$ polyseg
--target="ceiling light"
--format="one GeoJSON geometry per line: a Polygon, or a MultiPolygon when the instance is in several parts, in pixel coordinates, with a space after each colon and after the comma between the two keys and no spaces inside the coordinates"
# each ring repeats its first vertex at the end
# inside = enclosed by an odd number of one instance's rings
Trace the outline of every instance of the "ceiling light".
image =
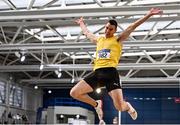
{"type": "Polygon", "coordinates": [[[19,59],[21,56],[19,51],[16,51],[15,54],[19,59]]]}
{"type": "Polygon", "coordinates": [[[34,89],[38,89],[38,88],[37,84],[35,87],[34,85],[34,89]]]}
{"type": "Polygon", "coordinates": [[[58,78],[59,78],[63,75],[62,74],[60,71],[58,74],[58,78]]]}
{"type": "Polygon", "coordinates": [[[50,90],[48,90],[48,93],[51,94],[53,92],[50,90]]]}
{"type": "Polygon", "coordinates": [[[40,70],[43,70],[44,66],[42,63],[40,66],[40,70]]]}
{"type": "Polygon", "coordinates": [[[75,79],[73,77],[71,80],[71,83],[74,83],[75,79]]]}
{"type": "Polygon", "coordinates": [[[57,70],[55,70],[55,73],[58,77],[59,79],[62,75],[61,69],[57,70]]]}
{"type": "Polygon", "coordinates": [[[76,114],[76,118],[79,119],[80,115],[78,114],[77,116],[76,114]]]}
{"type": "Polygon", "coordinates": [[[25,58],[26,58],[25,55],[22,55],[20,59],[21,62],[24,62],[25,58]]]}
{"type": "Polygon", "coordinates": [[[61,113],[60,118],[64,118],[64,114],[63,116],[61,113]]]}
{"type": "Polygon", "coordinates": [[[98,94],[101,93],[101,88],[97,88],[96,91],[98,94]]]}

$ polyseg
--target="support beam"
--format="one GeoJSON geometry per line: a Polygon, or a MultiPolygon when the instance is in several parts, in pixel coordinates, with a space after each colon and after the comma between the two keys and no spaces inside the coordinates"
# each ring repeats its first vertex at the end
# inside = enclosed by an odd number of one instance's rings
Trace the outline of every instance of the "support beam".
{"type": "Polygon", "coordinates": [[[17,30],[15,34],[10,42],[10,44],[13,44],[15,40],[19,34],[22,28],[22,26],[20,26],[17,30]]]}
{"type": "Polygon", "coordinates": [[[4,43],[8,44],[6,43],[8,43],[6,36],[4,32],[4,30],[2,26],[0,26],[0,27],[4,41],[4,43]]]}
{"type": "MultiPolygon", "coordinates": [[[[135,85],[139,86],[146,85],[153,86],[157,85],[161,86],[166,85],[171,85],[170,83],[172,83],[172,85],[177,85],[178,85],[179,81],[179,78],[168,78],[164,77],[156,78],[155,77],[149,78],[131,78],[121,77],[121,80],[124,86],[127,86],[127,84],[136,86],[135,85]]],[[[38,84],[38,86],[39,86],[43,85],[42,86],[47,83],[48,83],[50,87],[51,86],[53,85],[51,84],[56,84],[61,83],[60,86],[67,86],[71,85],[72,83],[71,82],[71,79],[23,79],[19,82],[21,83],[38,84]],[[71,83],[70,85],[65,85],[62,83],[71,83]]],[[[75,83],[79,81],[80,80],[76,80],[75,83]]],[[[45,85],[47,86],[49,86],[47,85],[45,85]]]]}
{"type": "MultiPolygon", "coordinates": [[[[69,18],[76,17],[78,18],[82,16],[85,17],[97,17],[120,16],[129,16],[138,15],[142,15],[146,14],[149,9],[156,6],[146,6],[142,7],[136,6],[129,6],[125,7],[115,7],[97,8],[83,8],[77,9],[79,8],[71,9],[65,9],[47,10],[34,10],[10,11],[5,11],[0,13],[0,21],[6,20],[21,20],[26,19],[24,20],[39,19],[50,19],[69,18]]],[[[162,9],[164,12],[164,14],[178,14],[180,13],[179,7],[179,5],[159,5],[158,7],[162,9]]]]}
{"type": "Polygon", "coordinates": [[[33,5],[35,2],[35,0],[29,0],[29,5],[28,3],[27,10],[28,10],[32,9],[33,5]]]}
{"type": "MultiPolygon", "coordinates": [[[[2,21],[0,22],[0,26],[10,27],[25,26],[29,27],[30,26],[34,27],[41,26],[49,25],[52,26],[77,26],[77,24],[73,22],[75,21],[71,19],[67,19],[66,21],[57,19],[53,19],[55,20],[40,20],[42,21],[36,20],[32,20],[28,21],[30,20],[22,21],[23,20],[17,21],[2,21]]],[[[152,22],[157,21],[157,22],[162,21],[172,21],[172,18],[175,22],[176,21],[180,20],[180,16],[175,16],[171,17],[172,16],[168,17],[161,17],[159,18],[153,17],[148,20],[148,22],[152,22]]],[[[85,22],[89,25],[97,25],[102,24],[104,25],[107,21],[107,19],[85,19],[85,22]]],[[[128,19],[125,18],[121,19],[116,19],[116,20],[119,24],[126,23],[131,23],[137,20],[137,19],[132,18],[128,19]]]]}
{"type": "MultiPolygon", "coordinates": [[[[175,69],[176,70],[180,68],[180,63],[136,63],[138,64],[130,63],[122,63],[117,66],[118,71],[119,70],[131,70],[131,69],[135,70],[139,69],[140,70],[158,70],[162,69],[173,70],[175,69]]],[[[93,67],[93,65],[91,64],[48,64],[44,65],[43,71],[53,71],[59,69],[60,66],[63,71],[69,71],[67,70],[73,71],[71,70],[81,71],[88,70],[86,71],[91,71],[93,67]]],[[[39,66],[41,65],[13,65],[9,66],[0,66],[0,72],[14,72],[31,71],[39,71],[39,66]]]]}
{"type": "Polygon", "coordinates": [[[180,0],[144,0],[136,1],[138,0],[133,0],[129,5],[133,6],[137,6],[138,4],[138,6],[143,5],[147,5],[160,4],[175,4],[180,2],[180,0]]]}
{"type": "MultiPolygon", "coordinates": [[[[70,43],[46,43],[42,44],[40,43],[22,44],[2,44],[0,47],[0,51],[19,50],[40,50],[38,49],[50,50],[57,49],[66,51],[67,50],[72,50],[70,51],[76,50],[81,51],[84,49],[95,50],[95,45],[89,42],[74,43],[70,42],[72,43],[68,42],[70,43]]],[[[176,50],[180,50],[180,46],[179,41],[150,41],[152,42],[144,41],[139,41],[133,42],[127,41],[129,42],[124,42],[124,44],[123,49],[126,50],[161,50],[165,50],[169,49],[176,50]]]]}
{"type": "Polygon", "coordinates": [[[42,9],[43,9],[57,2],[59,0],[53,0],[47,3],[41,7],[39,8],[42,9]]]}
{"type": "Polygon", "coordinates": [[[9,0],[3,0],[9,7],[15,10],[17,9],[15,5],[9,0]]]}

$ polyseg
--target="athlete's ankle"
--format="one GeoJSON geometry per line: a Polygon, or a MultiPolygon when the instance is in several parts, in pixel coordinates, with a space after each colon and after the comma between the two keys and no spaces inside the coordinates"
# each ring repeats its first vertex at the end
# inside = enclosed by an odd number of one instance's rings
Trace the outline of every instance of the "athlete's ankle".
{"type": "Polygon", "coordinates": [[[98,102],[96,102],[95,109],[98,105],[98,102]]]}
{"type": "Polygon", "coordinates": [[[127,110],[125,110],[129,113],[132,112],[131,105],[129,102],[126,102],[127,106],[127,110]]]}

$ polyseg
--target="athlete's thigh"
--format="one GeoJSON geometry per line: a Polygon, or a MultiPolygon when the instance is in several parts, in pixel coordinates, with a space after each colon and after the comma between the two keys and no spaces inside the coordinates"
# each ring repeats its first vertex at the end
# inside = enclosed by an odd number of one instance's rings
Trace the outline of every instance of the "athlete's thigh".
{"type": "Polygon", "coordinates": [[[82,94],[87,93],[89,93],[93,91],[92,87],[87,83],[85,82],[87,81],[82,80],[78,82],[71,90],[73,91],[77,91],[82,94]]]}
{"type": "Polygon", "coordinates": [[[108,75],[106,81],[104,81],[107,89],[108,91],[109,92],[113,90],[120,89],[122,88],[120,81],[119,75],[116,69],[114,69],[116,68],[112,69],[107,73],[108,75]]]}

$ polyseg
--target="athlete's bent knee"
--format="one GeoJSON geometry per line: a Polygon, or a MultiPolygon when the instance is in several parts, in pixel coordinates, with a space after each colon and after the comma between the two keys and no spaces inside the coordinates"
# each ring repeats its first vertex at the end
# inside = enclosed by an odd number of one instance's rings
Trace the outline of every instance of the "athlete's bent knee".
{"type": "Polygon", "coordinates": [[[74,98],[78,98],[79,94],[77,90],[76,92],[76,90],[72,88],[70,92],[70,96],[74,98]]]}

